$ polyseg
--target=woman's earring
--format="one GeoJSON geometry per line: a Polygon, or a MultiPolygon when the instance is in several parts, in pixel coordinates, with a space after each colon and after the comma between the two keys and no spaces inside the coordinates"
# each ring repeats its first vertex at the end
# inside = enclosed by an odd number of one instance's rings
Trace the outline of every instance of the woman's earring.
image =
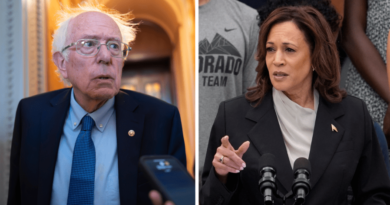
{"type": "Polygon", "coordinates": [[[314,65],[313,67],[312,65],[313,73],[315,70],[314,65]]]}

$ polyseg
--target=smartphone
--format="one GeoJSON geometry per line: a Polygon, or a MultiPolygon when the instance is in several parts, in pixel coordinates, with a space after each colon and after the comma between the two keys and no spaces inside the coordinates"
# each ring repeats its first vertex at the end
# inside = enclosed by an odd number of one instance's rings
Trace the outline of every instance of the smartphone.
{"type": "Polygon", "coordinates": [[[194,179],[190,176],[186,169],[179,160],[172,156],[166,155],[152,155],[148,156],[142,156],[139,162],[146,176],[152,184],[153,188],[160,192],[163,198],[164,202],[168,200],[172,201],[176,205],[195,205],[195,183],[194,179]]]}

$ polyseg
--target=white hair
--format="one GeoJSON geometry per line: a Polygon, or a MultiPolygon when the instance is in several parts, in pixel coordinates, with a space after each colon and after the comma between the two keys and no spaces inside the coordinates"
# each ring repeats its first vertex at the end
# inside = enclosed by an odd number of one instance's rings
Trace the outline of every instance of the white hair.
{"type": "MultiPolygon", "coordinates": [[[[83,2],[78,5],[78,8],[73,8],[65,7],[57,13],[58,16],[57,23],[59,27],[55,32],[53,36],[52,51],[52,55],[56,52],[61,52],[64,47],[67,40],[68,34],[68,25],[70,20],[83,13],[88,12],[99,12],[105,14],[113,19],[119,28],[122,38],[122,42],[129,43],[134,41],[136,32],[135,24],[131,21],[133,18],[130,12],[123,14],[120,13],[116,10],[108,8],[101,4],[89,2],[83,2]]],[[[65,80],[57,68],[57,73],[63,82],[67,85],[72,85],[66,78],[65,80]]],[[[68,57],[69,51],[67,50],[62,53],[66,61],[68,61],[68,57]]]]}

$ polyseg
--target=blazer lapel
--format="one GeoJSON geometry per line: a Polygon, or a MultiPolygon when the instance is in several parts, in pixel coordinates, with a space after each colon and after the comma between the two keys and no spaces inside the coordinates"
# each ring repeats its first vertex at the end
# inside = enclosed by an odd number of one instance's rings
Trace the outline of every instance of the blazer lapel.
{"type": "Polygon", "coordinates": [[[252,145],[250,146],[254,146],[261,155],[267,153],[273,154],[276,158],[276,167],[277,175],[276,179],[282,184],[286,192],[291,189],[293,180],[293,174],[282,134],[276,115],[273,104],[272,91],[269,91],[265,96],[263,100],[259,106],[251,109],[247,113],[246,118],[253,121],[257,122],[255,126],[249,131],[248,136],[250,138],[252,145]]]}
{"type": "Polygon", "coordinates": [[[341,104],[334,104],[326,102],[321,96],[319,102],[313,137],[310,151],[309,160],[311,164],[311,184],[313,188],[319,180],[326,169],[328,165],[332,159],[342,138],[344,133],[344,129],[335,119],[345,114],[344,113],[341,104]],[[337,128],[338,132],[332,130],[332,124],[337,128]]]}
{"type": "Polygon", "coordinates": [[[71,89],[66,89],[59,94],[50,101],[51,106],[43,110],[41,117],[40,155],[39,172],[38,200],[38,204],[50,204],[52,189],[53,180],[59,145],[62,133],[63,133],[63,128],[70,104],[70,99],[71,89]]]}
{"type": "Polygon", "coordinates": [[[117,146],[118,160],[120,200],[121,204],[135,204],[137,197],[137,177],[138,165],[141,147],[144,119],[145,115],[136,111],[138,104],[135,99],[128,94],[122,91],[120,91],[116,97],[115,101],[116,119],[117,146]],[[135,131],[135,136],[130,137],[128,133],[131,130],[135,131]]]}

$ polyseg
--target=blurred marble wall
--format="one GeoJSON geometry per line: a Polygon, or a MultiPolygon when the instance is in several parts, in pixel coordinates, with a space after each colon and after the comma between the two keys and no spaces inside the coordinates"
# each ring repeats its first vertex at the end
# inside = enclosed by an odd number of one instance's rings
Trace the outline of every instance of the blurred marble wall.
{"type": "Polygon", "coordinates": [[[0,204],[6,204],[8,191],[9,163],[12,136],[16,110],[19,100],[26,97],[44,92],[46,89],[45,64],[45,56],[46,48],[43,34],[45,27],[44,20],[45,16],[43,0],[2,0],[0,3],[0,97],[0,204]]]}

